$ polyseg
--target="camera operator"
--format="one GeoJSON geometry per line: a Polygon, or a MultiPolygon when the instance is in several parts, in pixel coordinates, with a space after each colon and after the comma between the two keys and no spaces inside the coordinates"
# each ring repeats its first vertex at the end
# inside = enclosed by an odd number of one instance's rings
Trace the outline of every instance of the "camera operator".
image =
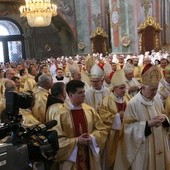
{"type": "MultiPolygon", "coordinates": [[[[40,122],[34,117],[32,113],[31,108],[23,109],[20,108],[19,111],[19,115],[23,115],[22,116],[21,124],[27,127],[28,125],[28,127],[34,125],[40,124],[40,122]]],[[[3,107],[2,111],[1,120],[2,123],[6,123],[8,120],[7,115],[5,115],[6,109],[4,108],[6,108],[5,104],[6,106],[6,101],[5,97],[8,92],[17,92],[17,90],[15,89],[17,89],[15,84],[14,81],[10,80],[9,80],[5,82],[5,96],[4,96],[2,105],[3,107]]],[[[32,103],[31,107],[33,107],[35,102],[35,100],[33,96],[32,97],[32,103]]],[[[30,91],[26,92],[29,93],[31,96],[32,94],[32,92],[30,91]]]]}
{"type": "Polygon", "coordinates": [[[57,136],[56,131],[47,131],[58,123],[53,121],[42,124],[35,119],[32,114],[30,109],[34,103],[34,99],[31,92],[27,92],[17,93],[15,85],[13,81],[6,81],[6,107],[3,112],[2,120],[5,124],[0,126],[0,143],[2,143],[0,150],[0,154],[6,149],[7,158],[0,155],[0,160],[3,159],[8,159],[7,165],[2,166],[5,167],[12,167],[16,170],[28,170],[24,168],[30,169],[28,165],[30,160],[33,170],[48,170],[53,162],[53,157],[56,153],[58,147],[57,144],[57,136]],[[22,120],[20,115],[22,115],[22,120]],[[16,165],[15,163],[16,160],[16,165]]]}

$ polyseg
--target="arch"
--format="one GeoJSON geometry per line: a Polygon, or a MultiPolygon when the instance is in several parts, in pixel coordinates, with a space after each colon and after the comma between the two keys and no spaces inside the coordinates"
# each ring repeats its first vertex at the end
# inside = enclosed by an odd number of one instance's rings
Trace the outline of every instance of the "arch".
{"type": "Polygon", "coordinates": [[[23,31],[22,27],[18,24],[19,23],[14,20],[10,18],[6,17],[0,16],[0,20],[3,21],[8,21],[12,23],[14,25],[19,29],[21,35],[23,35],[23,31]]]}
{"type": "Polygon", "coordinates": [[[67,22],[62,16],[58,14],[58,15],[52,18],[52,20],[53,24],[57,27],[55,28],[61,28],[62,27],[67,28],[67,29],[71,35],[73,39],[76,39],[75,35],[75,31],[73,29],[72,25],[67,22]]]}
{"type": "Polygon", "coordinates": [[[70,29],[75,39],[76,39],[76,26],[75,28],[76,23],[72,23],[74,22],[68,19],[70,18],[66,16],[68,15],[63,14],[61,11],[58,11],[58,13],[56,17],[52,17],[55,18],[60,18],[63,22],[64,20],[64,22],[70,29]]]}
{"type": "Polygon", "coordinates": [[[0,17],[0,25],[5,31],[5,28],[7,32],[3,34],[4,33],[0,33],[0,48],[2,55],[1,62],[7,62],[11,61],[13,62],[17,62],[21,61],[21,59],[25,58],[24,41],[23,32],[19,24],[15,21],[9,18],[5,17],[0,17]]]}
{"type": "Polygon", "coordinates": [[[52,21],[55,28],[60,37],[62,50],[62,55],[74,55],[74,54],[76,50],[76,39],[75,32],[73,28],[61,15],[56,15],[58,16],[53,17],[52,21]]]}

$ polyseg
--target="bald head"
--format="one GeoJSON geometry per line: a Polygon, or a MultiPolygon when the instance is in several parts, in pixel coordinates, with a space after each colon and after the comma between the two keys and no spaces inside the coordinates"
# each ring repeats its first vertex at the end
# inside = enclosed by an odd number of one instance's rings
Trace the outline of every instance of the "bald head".
{"type": "Polygon", "coordinates": [[[81,75],[80,71],[79,71],[76,69],[72,69],[70,70],[71,76],[74,80],[81,80],[81,75]]]}
{"type": "Polygon", "coordinates": [[[11,80],[12,77],[14,77],[15,73],[13,69],[12,68],[8,68],[6,71],[5,75],[7,79],[11,80]]]}
{"type": "Polygon", "coordinates": [[[5,83],[5,94],[10,91],[16,91],[17,88],[16,87],[15,82],[11,80],[7,80],[5,83]]]}

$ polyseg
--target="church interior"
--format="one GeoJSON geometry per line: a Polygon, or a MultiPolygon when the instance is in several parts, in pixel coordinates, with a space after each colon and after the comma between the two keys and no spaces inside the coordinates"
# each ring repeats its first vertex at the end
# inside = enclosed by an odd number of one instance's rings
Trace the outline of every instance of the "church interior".
{"type": "MultiPolygon", "coordinates": [[[[20,8],[28,3],[28,0],[6,0],[0,0],[0,44],[1,62],[8,62],[12,60],[18,61],[20,59],[33,58],[40,59],[54,57],[81,55],[96,53],[103,53],[105,56],[107,53],[116,54],[134,54],[139,55],[152,50],[158,51],[162,49],[170,50],[170,0],[89,0],[51,0],[52,3],[56,5],[56,14],[52,18],[50,23],[48,26],[34,25],[30,26],[27,15],[22,15],[20,8]]],[[[49,15],[47,11],[43,19],[49,15]]],[[[42,0],[46,3],[51,1],[46,0],[42,0]]],[[[32,0],[33,4],[37,1],[32,0]]]]}
{"type": "Polygon", "coordinates": [[[170,0],[0,0],[0,120],[3,124],[0,128],[0,144],[5,142],[17,147],[24,144],[29,149],[25,150],[28,160],[18,148],[16,155],[11,152],[15,149],[10,149],[9,158],[13,161],[9,162],[6,149],[0,150],[0,170],[21,170],[22,159],[25,165],[34,170],[83,170],[128,170],[170,170],[170,62],[170,0]]]}

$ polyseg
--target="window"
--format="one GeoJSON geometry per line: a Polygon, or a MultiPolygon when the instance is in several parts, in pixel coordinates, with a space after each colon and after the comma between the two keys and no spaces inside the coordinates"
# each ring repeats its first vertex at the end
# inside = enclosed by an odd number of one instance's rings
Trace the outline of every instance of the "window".
{"type": "Polygon", "coordinates": [[[24,43],[23,38],[21,30],[17,24],[14,24],[16,23],[10,20],[4,19],[0,20],[0,56],[0,62],[17,62],[21,61],[22,57],[23,59],[24,53],[23,47],[24,47],[23,41],[24,43]]]}

